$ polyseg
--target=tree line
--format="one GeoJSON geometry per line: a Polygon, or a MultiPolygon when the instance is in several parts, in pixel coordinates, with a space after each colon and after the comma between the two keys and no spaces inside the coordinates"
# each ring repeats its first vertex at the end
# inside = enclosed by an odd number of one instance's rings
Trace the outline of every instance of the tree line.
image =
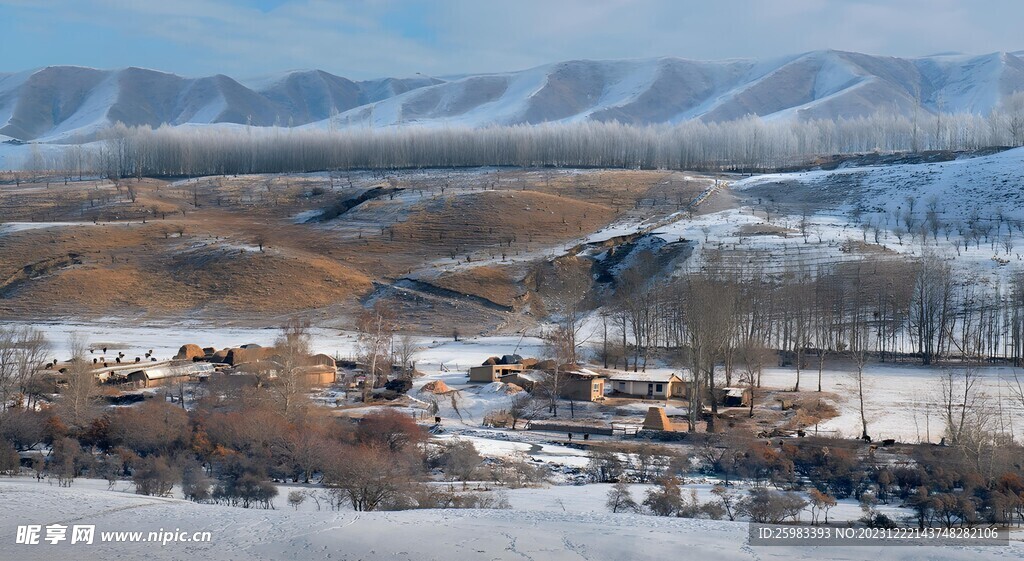
{"type": "Polygon", "coordinates": [[[784,265],[781,270],[766,271],[756,265],[736,266],[719,261],[721,254],[711,250],[711,261],[696,270],[664,283],[654,282],[642,263],[626,271],[615,283],[610,306],[602,309],[602,318],[608,329],[598,354],[611,363],[636,370],[644,368],[653,351],[685,347],[699,354],[706,348],[717,349],[704,360],[722,365],[726,373],[734,373],[744,365],[743,347],[754,344],[783,353],[785,361],[805,369],[810,357],[824,359],[828,353],[865,351],[881,361],[917,361],[923,365],[953,361],[959,364],[1002,361],[1019,367],[1024,359],[1024,272],[1011,273],[1006,281],[980,286],[973,277],[961,274],[935,253],[911,260],[881,257],[842,262],[784,265]]]}
{"type": "MultiPolygon", "coordinates": [[[[644,370],[653,357],[677,366],[689,376],[690,430],[697,429],[703,406],[710,406],[712,414],[706,418],[709,433],[715,430],[718,400],[706,400],[719,388],[739,385],[760,388],[762,369],[772,366],[793,366],[793,390],[822,391],[825,362],[832,358],[842,359],[851,371],[863,413],[865,366],[874,361],[944,365],[958,372],[946,399],[948,421],[981,406],[970,399],[979,393],[977,368],[994,362],[1018,366],[1024,361],[1024,273],[1012,274],[1006,284],[983,285],[953,269],[948,263],[932,253],[914,260],[877,257],[845,262],[786,266],[781,270],[766,271],[756,263],[729,263],[714,249],[701,268],[662,282],[655,273],[656,258],[637,258],[609,290],[588,292],[586,298],[605,300],[596,348],[597,357],[607,367],[644,370]],[[952,395],[968,385],[969,397],[952,395]]],[[[1013,396],[1017,407],[1024,408],[1024,394],[1013,396]]],[[[862,437],[868,438],[868,420],[864,417],[862,437]]]]}
{"type": "Polygon", "coordinates": [[[718,124],[693,120],[675,124],[641,126],[607,122],[503,126],[474,129],[462,127],[429,128],[407,127],[384,129],[358,128],[334,129],[229,126],[207,127],[128,127],[119,123],[98,134],[98,140],[46,154],[34,147],[22,166],[29,171],[62,171],[68,175],[141,176],[194,176],[360,169],[502,166],[537,166],[709,170],[765,170],[804,164],[821,155],[877,152],[978,149],[987,146],[1024,146],[1024,93],[1017,93],[989,115],[915,112],[911,117],[883,110],[869,116],[831,120],[768,121],[752,116],[718,124]]]}

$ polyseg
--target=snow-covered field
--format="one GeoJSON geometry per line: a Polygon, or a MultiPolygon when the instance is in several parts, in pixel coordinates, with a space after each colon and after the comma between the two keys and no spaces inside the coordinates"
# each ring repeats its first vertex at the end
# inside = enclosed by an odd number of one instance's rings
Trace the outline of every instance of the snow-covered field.
{"type": "Polygon", "coordinates": [[[929,199],[936,199],[936,209],[945,223],[964,221],[975,208],[982,213],[1000,214],[1006,219],[1024,219],[1024,147],[993,154],[936,163],[849,167],[840,169],[758,175],[733,183],[732,188],[742,191],[770,185],[779,191],[779,198],[807,187],[831,202],[832,210],[847,211],[856,206],[862,207],[866,213],[905,211],[907,197],[917,200],[914,213],[923,216],[929,199]]]}
{"type": "MultiPolygon", "coordinates": [[[[874,364],[865,369],[865,414],[868,420],[868,433],[875,440],[892,438],[902,442],[939,442],[943,436],[944,424],[941,408],[942,394],[941,369],[909,365],[874,364]]],[[[839,398],[837,405],[839,416],[822,423],[816,428],[824,435],[857,438],[861,433],[861,422],[856,380],[851,369],[843,370],[830,367],[822,372],[822,391],[837,394],[839,398]]],[[[1010,433],[1020,435],[1024,430],[1024,405],[1010,397],[1009,384],[1014,384],[1014,369],[1005,367],[989,367],[976,370],[979,378],[975,388],[988,397],[988,405],[996,414],[1001,413],[1010,433]]],[[[762,383],[768,387],[789,389],[795,385],[796,374],[793,368],[768,368],[763,374],[762,383]]],[[[801,390],[812,391],[817,388],[817,369],[804,369],[801,374],[801,390]]],[[[1024,381],[1024,370],[1016,372],[1024,381]]]]}
{"type": "Polygon", "coordinates": [[[743,207],[702,216],[693,221],[680,221],[663,229],[666,241],[681,239],[702,240],[709,231],[710,247],[757,252],[769,271],[775,265],[805,266],[863,258],[859,252],[840,251],[844,244],[866,242],[894,255],[918,257],[926,253],[940,256],[972,279],[997,278],[1024,269],[1024,147],[984,156],[937,163],[876,166],[761,175],[737,181],[730,186],[736,194],[748,197],[743,207]],[[750,235],[750,230],[767,225],[779,230],[773,234],[750,235]],[[765,211],[771,206],[774,210],[770,222],[765,211]],[[801,229],[801,213],[808,213],[801,229]]]}
{"type": "Polygon", "coordinates": [[[255,559],[350,560],[549,560],[578,559],[620,561],[627,559],[817,560],[822,559],[872,559],[876,561],[940,559],[953,561],[1021,559],[1024,549],[1016,540],[1008,546],[976,547],[751,547],[747,542],[747,524],[740,522],[697,520],[610,513],[596,504],[604,498],[605,486],[567,487],[509,492],[512,510],[429,510],[394,512],[315,511],[307,509],[252,510],[214,505],[202,505],[175,499],[145,497],[96,487],[103,483],[79,480],[70,488],[60,488],[26,478],[0,480],[0,498],[4,507],[0,515],[0,551],[5,559],[44,560],[62,559],[243,560],[255,559]],[[94,544],[15,544],[16,526],[26,524],[96,525],[94,544]],[[211,542],[131,543],[100,542],[103,531],[158,531],[211,532],[211,542]]]}

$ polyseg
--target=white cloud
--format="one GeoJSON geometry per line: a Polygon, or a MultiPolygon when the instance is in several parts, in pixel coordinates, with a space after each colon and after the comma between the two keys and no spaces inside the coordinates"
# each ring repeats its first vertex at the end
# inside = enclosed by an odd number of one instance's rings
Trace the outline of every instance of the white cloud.
{"type": "MultiPolygon", "coordinates": [[[[267,12],[240,0],[54,0],[45,4],[23,0],[0,0],[0,7],[25,29],[48,21],[78,24],[86,37],[114,34],[139,43],[156,39],[171,50],[161,60],[174,60],[174,71],[190,74],[221,72],[241,77],[293,68],[319,68],[356,78],[423,73],[432,75],[511,70],[572,58],[631,58],[669,55],[697,58],[766,57],[829,48],[906,56],[944,50],[979,52],[1024,49],[1016,24],[1024,15],[1022,5],[1012,0],[970,3],[947,0],[707,0],[521,0],[504,2],[471,0],[407,0],[401,3],[382,0],[290,0],[267,12]]],[[[108,67],[132,64],[132,52],[90,52],[90,41],[69,41],[65,48],[78,58],[95,58],[91,65],[108,67]]],[[[19,53],[5,54],[6,70],[20,70],[19,53]]],[[[51,46],[59,57],[59,44],[51,46]]]]}

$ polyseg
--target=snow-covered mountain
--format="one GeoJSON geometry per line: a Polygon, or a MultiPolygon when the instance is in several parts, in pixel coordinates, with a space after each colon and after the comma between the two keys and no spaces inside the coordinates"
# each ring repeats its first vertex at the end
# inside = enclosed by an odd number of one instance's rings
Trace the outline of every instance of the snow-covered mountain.
{"type": "Polygon", "coordinates": [[[885,110],[906,114],[913,113],[917,99],[926,111],[987,113],[1007,95],[1024,90],[1024,54],[1000,53],[978,56],[947,54],[907,59],[834,51],[816,51],[801,55],[767,60],[695,61],[677,58],[606,61],[567,61],[514,72],[470,75],[448,80],[425,77],[354,81],[318,70],[297,72],[242,82],[223,75],[192,78],[138,68],[111,70],[59,66],[0,76],[0,135],[25,140],[83,139],[114,122],[136,125],[235,123],[239,124],[328,127],[401,125],[405,124],[479,126],[591,120],[640,124],[677,122],[692,119],[725,121],[753,114],[768,118],[826,118],[862,116],[885,110]]]}
{"type": "Polygon", "coordinates": [[[293,72],[247,86],[225,75],[189,78],[147,69],[131,68],[110,71],[79,67],[53,66],[34,71],[0,75],[0,134],[20,140],[87,138],[98,130],[118,121],[128,125],[169,125],[226,123],[293,126],[325,119],[335,114],[439,82],[430,78],[390,79],[356,82],[321,71],[293,72]]]}

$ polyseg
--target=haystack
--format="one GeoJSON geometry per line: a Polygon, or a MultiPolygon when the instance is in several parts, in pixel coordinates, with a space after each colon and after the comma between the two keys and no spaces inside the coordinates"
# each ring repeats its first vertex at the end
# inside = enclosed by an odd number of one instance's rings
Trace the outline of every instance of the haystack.
{"type": "Polygon", "coordinates": [[[247,345],[243,348],[232,348],[228,350],[226,358],[227,363],[233,365],[268,359],[277,353],[276,349],[272,347],[262,347],[254,345],[247,345]]]}
{"type": "Polygon", "coordinates": [[[533,365],[533,369],[537,370],[552,371],[556,368],[556,361],[549,359],[545,360],[539,361],[533,365]]]}
{"type": "Polygon", "coordinates": [[[186,344],[181,346],[177,354],[174,358],[176,360],[191,360],[204,358],[206,355],[202,348],[194,344],[186,344]]]}
{"type": "Polygon", "coordinates": [[[674,428],[666,413],[665,409],[661,407],[650,407],[646,415],[643,425],[643,430],[673,431],[674,428]]]}
{"type": "Polygon", "coordinates": [[[212,353],[211,358],[211,362],[218,363],[228,363],[227,356],[230,349],[224,349],[212,353]]]}
{"type": "Polygon", "coordinates": [[[440,380],[437,380],[426,383],[420,390],[421,393],[430,393],[439,395],[448,393],[452,391],[451,388],[446,385],[444,381],[440,380]]]}
{"type": "Polygon", "coordinates": [[[508,395],[513,395],[525,391],[522,387],[514,383],[505,383],[505,387],[504,392],[508,395]]]}

